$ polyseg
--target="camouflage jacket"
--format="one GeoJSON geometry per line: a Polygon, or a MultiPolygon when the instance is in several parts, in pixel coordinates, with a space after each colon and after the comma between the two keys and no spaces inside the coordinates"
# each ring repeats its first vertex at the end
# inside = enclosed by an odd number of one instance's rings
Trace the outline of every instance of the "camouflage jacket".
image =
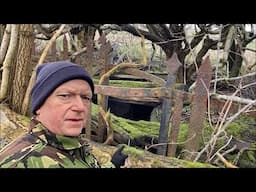
{"type": "Polygon", "coordinates": [[[33,130],[33,133],[24,135],[20,137],[16,140],[9,144],[0,151],[0,167],[3,168],[100,168],[100,166],[96,159],[90,151],[89,144],[81,137],[76,137],[58,136],[52,133],[43,127],[42,124],[38,124],[33,130]]]}

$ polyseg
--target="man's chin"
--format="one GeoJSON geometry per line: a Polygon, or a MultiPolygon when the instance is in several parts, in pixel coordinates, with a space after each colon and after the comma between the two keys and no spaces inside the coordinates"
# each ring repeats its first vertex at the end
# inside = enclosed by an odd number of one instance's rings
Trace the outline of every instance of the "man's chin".
{"type": "Polygon", "coordinates": [[[79,136],[81,134],[82,130],[82,128],[72,128],[66,132],[65,135],[68,136],[74,136],[72,137],[79,136]]]}

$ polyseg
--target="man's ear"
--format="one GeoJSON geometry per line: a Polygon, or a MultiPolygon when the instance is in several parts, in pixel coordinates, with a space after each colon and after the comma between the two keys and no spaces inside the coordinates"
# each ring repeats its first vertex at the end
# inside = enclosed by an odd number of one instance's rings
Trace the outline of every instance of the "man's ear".
{"type": "Polygon", "coordinates": [[[36,115],[40,115],[40,110],[39,108],[36,112],[36,115]]]}

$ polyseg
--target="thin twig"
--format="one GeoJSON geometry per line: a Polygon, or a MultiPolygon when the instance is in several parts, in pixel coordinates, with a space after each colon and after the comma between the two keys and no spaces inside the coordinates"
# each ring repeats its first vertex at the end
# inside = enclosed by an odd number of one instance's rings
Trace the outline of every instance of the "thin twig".
{"type": "Polygon", "coordinates": [[[227,143],[220,148],[213,154],[209,160],[206,161],[210,162],[211,162],[211,161],[217,154],[218,153],[227,146],[228,146],[232,139],[232,134],[230,138],[227,142],[227,143]]]}
{"type": "Polygon", "coordinates": [[[226,167],[231,168],[238,168],[238,167],[229,162],[218,152],[217,155],[224,164],[226,167]]]}
{"type": "Polygon", "coordinates": [[[147,150],[153,147],[164,145],[175,144],[175,145],[184,144],[193,139],[196,135],[195,133],[194,135],[191,136],[193,137],[191,137],[185,141],[183,142],[175,142],[161,143],[150,145],[148,148],[146,145],[145,150],[147,150]]]}

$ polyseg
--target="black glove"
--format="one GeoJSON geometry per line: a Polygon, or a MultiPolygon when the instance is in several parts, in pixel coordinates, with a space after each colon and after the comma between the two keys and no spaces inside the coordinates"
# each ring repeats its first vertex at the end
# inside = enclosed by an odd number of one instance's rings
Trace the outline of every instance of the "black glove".
{"type": "Polygon", "coordinates": [[[125,164],[125,161],[128,156],[128,155],[122,153],[122,151],[124,148],[124,146],[122,146],[118,148],[113,155],[111,161],[115,166],[116,168],[120,168],[121,166],[125,164]]]}

